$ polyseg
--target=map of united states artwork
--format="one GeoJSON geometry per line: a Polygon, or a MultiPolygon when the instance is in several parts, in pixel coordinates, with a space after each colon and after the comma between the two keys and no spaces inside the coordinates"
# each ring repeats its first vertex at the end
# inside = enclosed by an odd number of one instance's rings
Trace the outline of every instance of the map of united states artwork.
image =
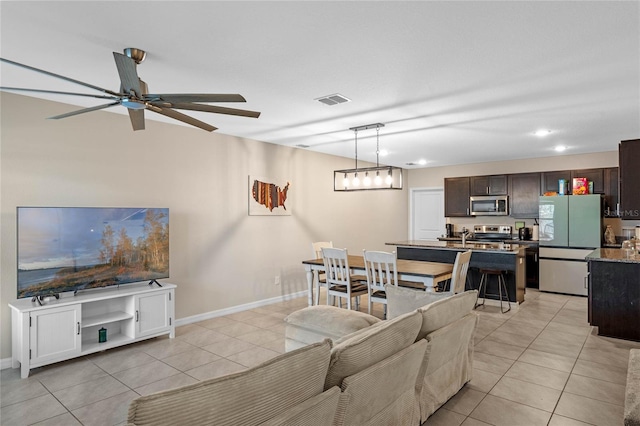
{"type": "Polygon", "coordinates": [[[287,180],[280,180],[268,178],[249,176],[249,215],[291,215],[291,210],[287,208],[286,203],[288,194],[290,187],[290,182],[287,180]]]}

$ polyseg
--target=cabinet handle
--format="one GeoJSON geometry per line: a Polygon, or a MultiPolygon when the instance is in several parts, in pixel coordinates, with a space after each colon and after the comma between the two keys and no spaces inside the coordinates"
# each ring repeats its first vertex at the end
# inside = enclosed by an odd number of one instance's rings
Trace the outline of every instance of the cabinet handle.
{"type": "Polygon", "coordinates": [[[588,277],[584,277],[584,288],[587,289],[588,289],[588,277]]]}
{"type": "Polygon", "coordinates": [[[140,311],[136,310],[136,322],[139,322],[139,312],[140,311]]]}
{"type": "Polygon", "coordinates": [[[77,322],[77,335],[80,335],[80,322],[77,322]]]}
{"type": "Polygon", "coordinates": [[[490,194],[490,188],[488,185],[486,188],[486,194],[490,194]]]}

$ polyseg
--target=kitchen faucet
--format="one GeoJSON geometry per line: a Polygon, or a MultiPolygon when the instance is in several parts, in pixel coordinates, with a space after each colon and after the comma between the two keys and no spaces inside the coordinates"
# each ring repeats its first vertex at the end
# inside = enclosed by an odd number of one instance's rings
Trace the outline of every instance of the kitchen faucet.
{"type": "Polygon", "coordinates": [[[461,234],[462,240],[462,244],[465,245],[466,243],[466,239],[469,234],[468,230],[464,227],[463,228],[461,234]]]}

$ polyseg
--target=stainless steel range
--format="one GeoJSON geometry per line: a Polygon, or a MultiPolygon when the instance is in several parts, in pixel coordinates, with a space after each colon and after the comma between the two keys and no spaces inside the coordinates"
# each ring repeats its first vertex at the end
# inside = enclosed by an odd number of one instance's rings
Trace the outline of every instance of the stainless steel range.
{"type": "Polygon", "coordinates": [[[500,241],[507,240],[512,238],[512,227],[507,225],[474,225],[474,234],[473,239],[477,240],[490,241],[500,241]]]}

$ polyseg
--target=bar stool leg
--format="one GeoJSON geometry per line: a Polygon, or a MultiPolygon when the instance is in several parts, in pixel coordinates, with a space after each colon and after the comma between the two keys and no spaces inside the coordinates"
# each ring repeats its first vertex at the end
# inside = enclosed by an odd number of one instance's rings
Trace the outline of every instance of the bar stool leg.
{"type": "Polygon", "coordinates": [[[498,280],[500,303],[500,308],[502,313],[504,313],[509,312],[511,308],[508,293],[507,291],[505,279],[502,272],[498,276],[498,280]],[[508,304],[508,308],[507,311],[503,310],[502,289],[504,289],[506,300],[508,304]]]}
{"type": "Polygon", "coordinates": [[[474,304],[474,309],[475,309],[480,306],[484,306],[486,297],[486,288],[487,274],[482,274],[477,296],[475,306],[474,304]],[[482,303],[478,303],[483,288],[484,288],[484,292],[483,301],[482,303]]]}

